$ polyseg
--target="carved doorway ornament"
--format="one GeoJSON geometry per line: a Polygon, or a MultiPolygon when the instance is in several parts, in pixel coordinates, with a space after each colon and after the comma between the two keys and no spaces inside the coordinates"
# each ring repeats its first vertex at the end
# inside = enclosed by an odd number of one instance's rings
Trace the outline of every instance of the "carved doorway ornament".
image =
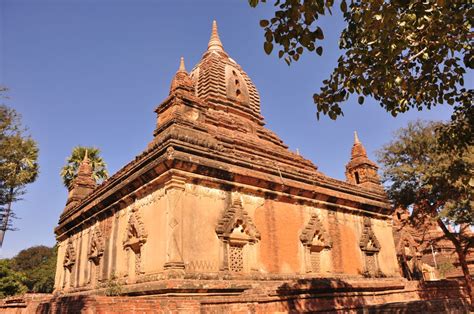
{"type": "Polygon", "coordinates": [[[308,223],[300,235],[300,239],[304,247],[305,264],[305,268],[307,273],[322,273],[321,260],[321,256],[323,251],[329,250],[332,246],[332,242],[329,238],[329,236],[317,214],[313,213],[308,223]]]}
{"type": "Polygon", "coordinates": [[[102,257],[104,253],[105,245],[104,238],[100,229],[98,225],[91,230],[91,237],[88,251],[89,269],[89,283],[94,286],[95,286],[100,279],[100,266],[102,257]]]}
{"type": "Polygon", "coordinates": [[[141,264],[142,246],[146,243],[147,237],[147,233],[143,222],[137,208],[133,206],[131,215],[128,222],[127,227],[125,231],[125,236],[123,242],[123,248],[127,251],[128,263],[128,277],[133,281],[136,275],[142,274],[141,268],[141,264]]]}
{"type": "Polygon", "coordinates": [[[76,255],[73,244],[71,239],[69,239],[67,244],[63,262],[64,272],[63,284],[63,288],[67,289],[73,286],[74,282],[74,266],[76,262],[76,255]]]}
{"type": "Polygon", "coordinates": [[[220,269],[225,271],[240,272],[245,272],[245,259],[250,255],[245,252],[250,250],[249,246],[254,249],[253,245],[260,240],[260,234],[249,215],[243,208],[240,198],[234,200],[230,206],[225,210],[222,216],[219,220],[216,229],[217,236],[221,241],[221,247],[222,257],[220,269]]]}
{"type": "Polygon", "coordinates": [[[379,272],[379,268],[378,261],[377,257],[380,250],[381,246],[375,235],[371,226],[370,218],[364,216],[364,227],[362,235],[359,244],[360,248],[363,253],[365,266],[365,272],[370,276],[374,276],[379,272]]]}

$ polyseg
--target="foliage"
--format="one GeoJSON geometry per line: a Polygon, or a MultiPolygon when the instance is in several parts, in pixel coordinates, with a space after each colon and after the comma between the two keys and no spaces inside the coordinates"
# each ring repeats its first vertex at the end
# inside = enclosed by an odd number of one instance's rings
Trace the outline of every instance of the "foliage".
{"type": "Polygon", "coordinates": [[[55,270],[56,266],[57,252],[56,247],[51,248],[44,246],[36,246],[23,250],[17,255],[11,259],[6,259],[0,260],[0,297],[10,296],[27,292],[42,293],[52,293],[54,286],[55,270]]]}
{"type": "Polygon", "coordinates": [[[34,246],[27,249],[21,251],[17,254],[13,260],[13,264],[12,266],[15,270],[20,271],[29,271],[55,255],[54,249],[44,246],[34,246]]]}
{"type": "Polygon", "coordinates": [[[35,246],[30,248],[23,250],[16,256],[12,259],[11,266],[13,270],[22,272],[27,276],[23,283],[28,287],[28,291],[39,293],[49,293],[53,291],[57,255],[57,249],[44,246],[35,246]]]}
{"type": "Polygon", "coordinates": [[[7,259],[0,259],[0,298],[2,298],[23,293],[27,291],[27,287],[24,285],[25,277],[22,273],[14,271],[10,266],[11,262],[7,259]]]}
{"type": "Polygon", "coordinates": [[[460,151],[444,142],[445,130],[452,129],[455,122],[448,124],[417,121],[398,131],[393,142],[383,147],[379,152],[379,162],[383,164],[383,178],[387,185],[388,196],[396,207],[413,208],[412,217],[419,217],[431,219],[436,222],[443,232],[446,239],[453,243],[466,283],[466,288],[471,299],[471,303],[474,303],[474,289],[473,280],[469,270],[466,257],[474,245],[474,238],[471,232],[467,232],[470,226],[474,226],[474,193],[473,189],[474,159],[474,145],[467,145],[460,151]],[[455,225],[459,226],[459,231],[452,231],[448,226],[455,225]]]}
{"type": "Polygon", "coordinates": [[[100,149],[93,147],[77,146],[73,148],[71,156],[67,158],[67,163],[62,169],[60,174],[63,180],[64,185],[69,188],[73,180],[77,175],[80,163],[82,162],[87,151],[88,158],[93,171],[93,176],[96,182],[99,183],[108,178],[108,173],[106,168],[106,164],[100,156],[100,149]]]}
{"type": "MultiPolygon", "coordinates": [[[[318,24],[320,16],[331,14],[337,3],[342,13],[346,26],[340,37],[339,47],[342,51],[337,65],[328,79],[324,80],[320,92],[313,96],[317,109],[318,119],[320,113],[327,114],[332,120],[343,114],[340,104],[348,99],[351,94],[359,95],[358,102],[362,105],[366,96],[374,97],[385,110],[394,116],[414,108],[420,110],[444,103],[451,105],[457,104],[457,111],[462,112],[472,106],[473,90],[464,88],[465,68],[474,68],[473,38],[471,33],[472,21],[474,17],[474,7],[470,1],[460,0],[428,0],[424,1],[396,0],[387,1],[377,0],[364,1],[360,0],[343,0],[336,3],[332,0],[275,0],[274,4],[276,8],[275,16],[269,20],[260,20],[260,25],[265,31],[264,51],[270,55],[275,44],[279,46],[278,56],[284,59],[288,64],[299,59],[304,52],[316,52],[319,56],[324,52],[320,42],[324,39],[324,32],[318,24]]],[[[470,135],[472,145],[473,122],[471,118],[468,122],[465,135],[470,135]]],[[[253,8],[259,4],[259,0],[248,0],[253,8]]]]}
{"type": "Polygon", "coordinates": [[[393,142],[383,147],[379,153],[379,162],[384,166],[383,173],[383,180],[389,184],[388,193],[390,199],[398,206],[408,207],[414,205],[421,210],[431,209],[429,213],[432,217],[440,217],[446,219],[455,224],[467,223],[474,225],[474,213],[472,208],[473,190],[469,183],[474,171],[474,146],[469,146],[463,155],[455,154],[450,150],[443,149],[439,142],[436,130],[450,125],[433,122],[429,123],[417,121],[398,131],[393,142]]]}
{"type": "Polygon", "coordinates": [[[441,276],[441,277],[445,278],[448,273],[455,269],[454,265],[451,262],[448,261],[438,264],[438,270],[441,276]]]}
{"type": "MultiPolygon", "coordinates": [[[[0,105],[0,213],[2,213],[0,227],[0,248],[2,244],[5,231],[9,229],[10,225],[10,220],[13,216],[11,209],[12,203],[19,200],[20,196],[24,194],[26,185],[35,181],[38,175],[38,148],[36,143],[30,136],[26,134],[26,130],[21,124],[21,117],[15,110],[4,105],[0,105]]],[[[6,90],[0,87],[0,94],[6,90]]]]}
{"type": "Polygon", "coordinates": [[[116,277],[115,273],[112,273],[109,279],[106,281],[105,286],[105,294],[108,296],[117,296],[121,295],[122,291],[122,285],[118,280],[117,275],[116,277]]]}

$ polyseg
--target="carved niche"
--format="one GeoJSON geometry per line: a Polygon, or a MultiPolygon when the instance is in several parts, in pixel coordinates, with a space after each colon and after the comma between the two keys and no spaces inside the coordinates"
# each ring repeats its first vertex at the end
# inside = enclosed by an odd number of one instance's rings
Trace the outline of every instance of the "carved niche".
{"type": "Polygon", "coordinates": [[[105,245],[105,241],[99,226],[96,226],[91,233],[91,237],[89,245],[88,253],[87,254],[89,262],[89,284],[95,284],[99,279],[100,269],[100,265],[101,259],[104,253],[105,245]]]}
{"type": "Polygon", "coordinates": [[[132,212],[128,222],[124,237],[123,244],[124,249],[128,252],[128,261],[130,267],[134,263],[135,265],[133,274],[129,269],[129,275],[132,276],[137,275],[141,273],[141,260],[142,246],[146,243],[147,237],[147,233],[143,222],[137,208],[133,207],[131,211],[132,212]]]}
{"type": "Polygon", "coordinates": [[[105,247],[105,243],[104,238],[100,229],[97,225],[93,230],[91,234],[91,238],[88,253],[88,259],[92,261],[96,264],[98,264],[104,252],[105,247]]]}
{"type": "Polygon", "coordinates": [[[66,249],[64,258],[63,265],[64,267],[70,269],[74,266],[76,259],[76,254],[71,239],[69,239],[66,249]]]}
{"type": "Polygon", "coordinates": [[[222,216],[219,220],[216,229],[217,236],[221,241],[222,253],[221,270],[229,270],[233,272],[244,272],[244,258],[249,254],[245,254],[247,244],[253,245],[260,240],[260,234],[248,213],[244,210],[240,198],[234,200],[230,206],[225,210],[222,216]]]}
{"type": "Polygon", "coordinates": [[[73,272],[74,266],[76,262],[76,255],[74,247],[71,239],[69,239],[66,248],[63,263],[64,271],[63,286],[64,288],[68,288],[73,285],[74,278],[73,276],[73,272]]]}
{"type": "Polygon", "coordinates": [[[303,230],[300,236],[300,239],[304,247],[305,264],[306,272],[311,273],[321,273],[322,268],[321,265],[321,258],[322,252],[328,250],[332,247],[332,243],[327,232],[317,214],[313,213],[308,223],[303,230]]]}
{"type": "Polygon", "coordinates": [[[377,260],[377,256],[380,250],[381,246],[373,231],[371,224],[370,218],[364,216],[364,227],[359,244],[361,251],[363,252],[365,265],[365,272],[372,276],[376,274],[379,270],[378,262],[377,260]]]}

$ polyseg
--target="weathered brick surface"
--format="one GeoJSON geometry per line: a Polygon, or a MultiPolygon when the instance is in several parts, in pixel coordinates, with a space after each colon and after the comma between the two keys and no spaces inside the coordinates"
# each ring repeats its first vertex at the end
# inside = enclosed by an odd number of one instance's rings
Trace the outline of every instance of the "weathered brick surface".
{"type": "MultiPolygon", "coordinates": [[[[233,313],[317,312],[392,313],[468,313],[464,289],[455,281],[445,281],[424,283],[390,280],[364,281],[321,280],[317,281],[282,281],[254,283],[253,288],[237,295],[225,295],[225,289],[218,293],[206,293],[204,288],[201,293],[180,293],[165,295],[139,296],[124,296],[112,297],[92,295],[58,296],[52,297],[48,300],[29,298],[17,299],[17,303],[23,303],[25,307],[17,307],[6,302],[0,304],[1,312],[9,314],[36,313],[102,313],[106,314],[117,313],[233,313]]],[[[209,282],[210,286],[219,282],[209,282]]],[[[223,288],[227,285],[221,283],[223,288]]]]}

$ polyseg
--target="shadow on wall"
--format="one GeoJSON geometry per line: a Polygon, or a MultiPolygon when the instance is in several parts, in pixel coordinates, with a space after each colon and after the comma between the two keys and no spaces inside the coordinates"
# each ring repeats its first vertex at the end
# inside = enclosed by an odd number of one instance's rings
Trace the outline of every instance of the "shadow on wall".
{"type": "Polygon", "coordinates": [[[81,311],[85,309],[88,300],[88,296],[73,296],[69,297],[55,297],[50,300],[46,302],[40,303],[36,310],[36,314],[51,314],[74,313],[81,313],[81,311]]]}
{"type": "Polygon", "coordinates": [[[401,281],[377,279],[361,281],[354,281],[354,284],[337,278],[312,278],[310,279],[302,279],[281,285],[277,290],[277,294],[286,305],[289,313],[328,312],[384,313],[469,313],[468,308],[467,295],[457,281],[447,280],[435,282],[401,281]]]}
{"type": "Polygon", "coordinates": [[[313,278],[309,279],[301,279],[294,282],[282,284],[277,291],[279,297],[286,300],[289,313],[313,312],[326,311],[336,311],[340,309],[348,310],[353,309],[363,308],[365,304],[365,297],[354,294],[350,294],[350,292],[361,291],[361,287],[355,287],[343,280],[335,278],[313,278]]]}

